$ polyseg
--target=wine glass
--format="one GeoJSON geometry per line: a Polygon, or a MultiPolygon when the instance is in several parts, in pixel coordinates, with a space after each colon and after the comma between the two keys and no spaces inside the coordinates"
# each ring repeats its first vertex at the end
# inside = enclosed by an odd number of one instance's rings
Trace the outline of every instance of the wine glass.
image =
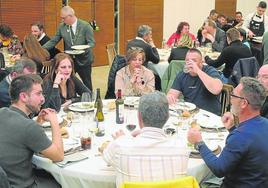
{"type": "Polygon", "coordinates": [[[134,123],[135,117],[134,115],[133,117],[133,113],[134,111],[130,109],[131,110],[126,110],[125,113],[126,111],[125,116],[125,121],[126,129],[131,132],[136,129],[137,126],[135,122],[134,123]]]}
{"type": "Polygon", "coordinates": [[[81,102],[91,102],[92,101],[91,96],[92,95],[88,92],[83,92],[81,98],[81,102]]]}

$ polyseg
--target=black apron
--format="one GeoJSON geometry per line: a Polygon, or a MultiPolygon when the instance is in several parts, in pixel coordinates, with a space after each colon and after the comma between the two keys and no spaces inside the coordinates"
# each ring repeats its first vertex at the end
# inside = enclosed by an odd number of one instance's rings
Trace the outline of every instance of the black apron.
{"type": "Polygon", "coordinates": [[[263,16],[263,20],[262,22],[258,22],[254,20],[253,19],[254,15],[251,19],[250,23],[250,27],[249,28],[255,35],[256,36],[262,36],[265,30],[264,25],[264,18],[263,16]]]}

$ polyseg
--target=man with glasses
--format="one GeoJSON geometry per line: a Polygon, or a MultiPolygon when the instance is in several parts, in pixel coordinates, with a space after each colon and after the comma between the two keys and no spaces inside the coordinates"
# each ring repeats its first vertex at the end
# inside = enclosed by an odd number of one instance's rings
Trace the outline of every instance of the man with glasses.
{"type": "Polygon", "coordinates": [[[9,107],[11,103],[11,101],[9,91],[11,81],[17,77],[22,75],[31,74],[36,74],[37,67],[36,66],[35,62],[34,62],[30,59],[26,57],[21,57],[23,58],[18,59],[15,64],[11,69],[10,73],[0,82],[0,108],[5,107],[9,107]]]}
{"type": "Polygon", "coordinates": [[[200,131],[193,128],[188,131],[188,141],[193,144],[195,144],[195,148],[199,151],[203,159],[211,171],[218,177],[224,177],[223,183],[220,188],[240,187],[255,188],[255,187],[262,188],[268,188],[268,165],[267,161],[268,155],[267,139],[268,135],[268,120],[260,116],[260,111],[266,96],[266,91],[262,84],[257,79],[248,77],[244,77],[240,79],[240,84],[233,90],[233,94],[231,94],[231,113],[229,112],[225,113],[222,118],[223,124],[230,133],[226,139],[226,144],[221,153],[218,157],[211,151],[203,141],[200,131]],[[234,123],[234,115],[238,117],[240,123],[235,126],[234,123]]]}
{"type": "Polygon", "coordinates": [[[268,118],[268,64],[264,65],[263,65],[259,70],[257,78],[258,78],[258,79],[262,84],[265,87],[266,91],[266,99],[261,109],[261,116],[268,118]]]}
{"type": "Polygon", "coordinates": [[[55,36],[43,46],[45,49],[49,50],[56,46],[57,42],[58,43],[62,38],[64,42],[64,50],[72,50],[71,46],[78,45],[87,45],[90,47],[82,50],[86,51],[81,54],[73,55],[74,60],[75,64],[74,69],[79,75],[85,85],[92,91],[91,68],[93,61],[93,54],[92,49],[95,45],[95,42],[93,34],[93,30],[89,23],[77,18],[73,9],[69,6],[64,6],[61,10],[61,18],[63,23],[61,23],[57,31],[55,36]]]}

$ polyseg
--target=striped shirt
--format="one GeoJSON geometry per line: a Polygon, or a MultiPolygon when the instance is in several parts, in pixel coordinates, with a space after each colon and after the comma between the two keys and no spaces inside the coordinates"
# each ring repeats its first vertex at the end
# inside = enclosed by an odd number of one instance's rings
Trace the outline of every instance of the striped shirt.
{"type": "Polygon", "coordinates": [[[167,137],[164,133],[162,129],[155,128],[151,127],[146,127],[141,130],[141,134],[136,137],[132,137],[122,136],[117,139],[113,142],[108,145],[104,152],[104,158],[107,163],[113,166],[116,170],[116,184],[119,188],[121,184],[126,181],[130,181],[134,182],[141,181],[157,181],[177,178],[186,175],[187,171],[187,167],[189,156],[189,151],[186,144],[183,139],[171,137],[167,137]]]}

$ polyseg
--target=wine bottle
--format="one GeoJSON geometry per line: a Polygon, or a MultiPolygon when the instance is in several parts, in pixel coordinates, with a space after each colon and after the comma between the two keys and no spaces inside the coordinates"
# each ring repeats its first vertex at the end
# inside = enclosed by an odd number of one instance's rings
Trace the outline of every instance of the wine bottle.
{"type": "Polygon", "coordinates": [[[97,92],[95,101],[94,106],[94,108],[97,108],[98,103],[97,105],[98,101],[101,101],[101,107],[103,107],[103,106],[100,94],[100,88],[97,88],[97,92]]]}
{"type": "MultiPolygon", "coordinates": [[[[97,107],[95,117],[95,121],[96,119],[98,131],[96,132],[96,136],[104,136],[105,132],[105,129],[103,121],[104,121],[104,115],[102,109],[103,108],[102,101],[100,95],[99,96],[96,102],[97,106],[96,104],[97,107]]],[[[98,87],[97,92],[97,93],[100,92],[98,87]]]]}
{"type": "Polygon", "coordinates": [[[124,121],[124,99],[123,101],[122,96],[121,89],[118,89],[117,98],[115,102],[116,106],[116,123],[118,124],[122,124],[124,121]]]}

